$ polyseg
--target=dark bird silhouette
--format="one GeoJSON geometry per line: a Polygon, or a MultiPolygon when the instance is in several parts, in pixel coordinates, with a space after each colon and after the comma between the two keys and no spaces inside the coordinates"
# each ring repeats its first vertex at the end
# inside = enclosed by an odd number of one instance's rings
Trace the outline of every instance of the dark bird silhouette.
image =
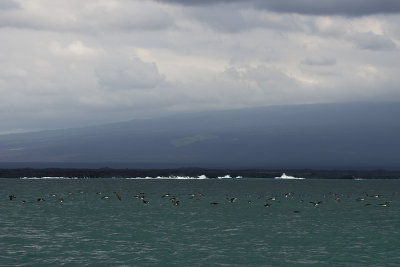
{"type": "Polygon", "coordinates": [[[263,206],[268,207],[272,206],[270,205],[272,204],[267,203],[263,206]]]}
{"type": "Polygon", "coordinates": [[[16,195],[12,194],[10,196],[9,194],[9,199],[12,200],[16,197],[14,196],[16,195]]]}
{"type": "Polygon", "coordinates": [[[234,197],[227,200],[231,203],[232,203],[236,201],[237,199],[238,198],[234,197]]]}
{"type": "Polygon", "coordinates": [[[119,192],[114,192],[114,193],[120,201],[122,200],[121,196],[117,193],[119,192]]]}
{"type": "Polygon", "coordinates": [[[220,204],[217,202],[212,202],[209,204],[214,205],[220,204]]]}

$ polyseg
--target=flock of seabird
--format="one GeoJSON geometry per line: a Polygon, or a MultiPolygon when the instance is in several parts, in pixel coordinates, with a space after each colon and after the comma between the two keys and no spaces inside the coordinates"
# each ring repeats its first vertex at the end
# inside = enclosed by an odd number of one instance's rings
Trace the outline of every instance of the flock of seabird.
{"type": "MultiPolygon", "coordinates": [[[[310,204],[314,207],[317,207],[333,199],[335,202],[340,203],[342,198],[350,198],[350,195],[341,195],[334,193],[330,193],[327,195],[323,195],[324,199],[325,200],[309,201],[305,204],[310,204]]],[[[289,192],[280,197],[279,196],[265,197],[265,204],[262,205],[267,208],[272,206],[271,202],[280,202],[285,200],[283,199],[294,199],[294,192],[289,192]]],[[[380,194],[370,195],[366,192],[362,192],[360,197],[358,197],[354,200],[361,202],[365,202],[364,207],[373,205],[370,200],[382,198],[380,194]]],[[[175,195],[168,193],[160,196],[169,200],[173,206],[179,206],[181,202],[175,195]]],[[[145,193],[140,193],[133,196],[135,198],[141,200],[143,204],[149,204],[150,200],[146,198],[145,193]]],[[[189,194],[189,199],[199,200],[205,195],[198,191],[197,193],[189,194]]],[[[233,197],[226,194],[225,199],[228,203],[233,203],[237,201],[239,197],[233,197]]],[[[384,207],[389,207],[392,201],[393,200],[387,200],[380,203],[373,203],[377,205],[384,207]]],[[[247,195],[243,198],[247,198],[248,205],[253,202],[254,196],[250,195],[247,195]]],[[[119,193],[115,191],[114,194],[116,198],[120,201],[122,201],[122,197],[119,193]]],[[[9,194],[9,200],[12,201],[17,197],[13,194],[9,194]]],[[[46,200],[42,197],[36,198],[36,202],[42,202],[46,200]]],[[[222,202],[213,201],[208,203],[211,205],[217,205],[222,202]]],[[[111,199],[110,195],[101,196],[101,199],[111,199]]],[[[60,197],[57,200],[61,203],[65,202],[64,198],[60,197]]],[[[255,199],[262,199],[261,195],[257,195],[255,199]]],[[[50,197],[57,198],[56,194],[51,194],[50,197]]],[[[306,201],[303,199],[299,199],[300,204],[306,201]]],[[[102,192],[97,192],[96,195],[102,195],[102,192]]],[[[294,213],[299,213],[299,211],[295,209],[294,213]]],[[[26,200],[21,200],[22,203],[26,203],[26,200]]],[[[68,195],[72,195],[73,193],[69,191],[68,195]]],[[[86,192],[80,191],[81,195],[86,192]]]]}

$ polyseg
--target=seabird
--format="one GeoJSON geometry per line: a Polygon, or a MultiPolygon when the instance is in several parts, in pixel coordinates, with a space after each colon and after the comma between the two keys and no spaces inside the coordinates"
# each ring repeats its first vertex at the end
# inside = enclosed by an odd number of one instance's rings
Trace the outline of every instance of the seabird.
{"type": "Polygon", "coordinates": [[[272,206],[270,205],[272,204],[267,203],[263,206],[268,207],[272,206]]]}
{"type": "Polygon", "coordinates": [[[60,203],[64,202],[64,199],[62,198],[60,198],[58,199],[60,203]]]}
{"type": "Polygon", "coordinates": [[[46,200],[42,198],[38,198],[37,201],[44,201],[46,200]]]}
{"type": "Polygon", "coordinates": [[[10,196],[9,194],[9,199],[12,200],[16,197],[14,196],[16,195],[12,194],[10,196]]]}
{"type": "Polygon", "coordinates": [[[380,206],[387,207],[389,206],[389,202],[387,202],[379,204],[380,206]]]}
{"type": "Polygon", "coordinates": [[[285,194],[285,198],[287,198],[293,194],[293,192],[289,192],[285,194]]]}
{"type": "Polygon", "coordinates": [[[234,197],[227,200],[231,203],[232,203],[236,201],[237,199],[238,198],[234,197]]]}
{"type": "Polygon", "coordinates": [[[209,204],[214,205],[220,204],[217,202],[212,202],[209,204]]]}
{"type": "Polygon", "coordinates": [[[149,201],[142,199],[144,200],[142,200],[144,204],[148,204],[149,202],[149,201]]]}
{"type": "Polygon", "coordinates": [[[323,202],[321,201],[317,201],[319,202],[308,202],[314,205],[315,206],[317,206],[323,202]]]}
{"type": "Polygon", "coordinates": [[[120,194],[119,196],[118,192],[114,192],[114,193],[120,201],[122,200],[120,194]]]}
{"type": "Polygon", "coordinates": [[[138,194],[134,196],[135,198],[139,199],[144,200],[145,196],[143,195],[138,194]]]}

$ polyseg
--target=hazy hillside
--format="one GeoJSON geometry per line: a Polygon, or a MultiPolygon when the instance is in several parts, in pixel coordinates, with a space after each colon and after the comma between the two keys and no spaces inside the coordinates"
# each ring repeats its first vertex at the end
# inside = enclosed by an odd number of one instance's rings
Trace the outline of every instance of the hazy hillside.
{"type": "Polygon", "coordinates": [[[400,103],[351,104],[329,104],[269,107],[178,115],[169,117],[145,120],[134,120],[126,122],[85,128],[5,135],[0,135],[0,160],[3,166],[8,162],[46,162],[93,163],[110,166],[114,165],[130,167],[181,167],[186,166],[244,168],[353,168],[373,169],[377,168],[400,169],[399,139],[400,133],[400,121],[396,116],[400,111],[400,103]]]}

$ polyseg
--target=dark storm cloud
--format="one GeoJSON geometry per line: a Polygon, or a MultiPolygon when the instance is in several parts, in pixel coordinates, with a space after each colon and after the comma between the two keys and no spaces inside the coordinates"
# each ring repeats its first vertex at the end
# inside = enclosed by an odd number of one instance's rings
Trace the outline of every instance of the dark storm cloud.
{"type": "Polygon", "coordinates": [[[161,2],[182,4],[183,5],[196,5],[201,6],[213,4],[231,4],[236,3],[265,9],[276,12],[287,13],[294,13],[312,15],[334,15],[359,16],[383,13],[400,13],[400,1],[396,0],[384,0],[380,1],[374,0],[338,0],[334,1],[330,0],[282,0],[278,1],[274,0],[208,0],[156,0],[161,2]]]}
{"type": "Polygon", "coordinates": [[[300,62],[304,65],[317,66],[332,66],[336,64],[336,60],[332,58],[306,58],[300,62]]]}
{"type": "Polygon", "coordinates": [[[382,50],[380,51],[387,50],[393,50],[397,47],[395,43],[390,39],[384,36],[378,35],[371,33],[362,33],[364,34],[359,34],[355,36],[354,35],[355,42],[358,48],[364,49],[367,50],[382,50]]]}

